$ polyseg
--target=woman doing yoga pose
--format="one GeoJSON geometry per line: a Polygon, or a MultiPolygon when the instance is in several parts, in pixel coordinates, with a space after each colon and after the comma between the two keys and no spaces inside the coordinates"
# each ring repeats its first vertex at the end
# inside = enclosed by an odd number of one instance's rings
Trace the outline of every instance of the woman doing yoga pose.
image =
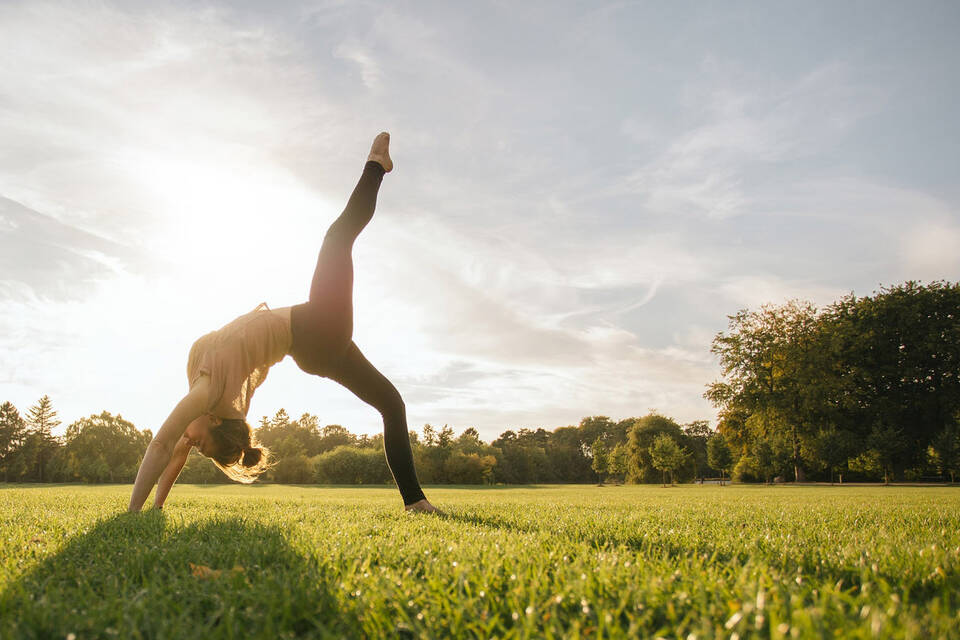
{"type": "Polygon", "coordinates": [[[251,429],[245,420],[253,391],[264,381],[269,368],[289,354],[304,372],[335,380],[381,413],[384,424],[384,445],[387,461],[408,511],[438,511],[426,499],[417,480],[408,436],[404,402],[393,384],[368,362],[352,339],[353,327],[352,289],[353,285],[352,244],[374,214],[378,190],[384,174],[394,167],[389,154],[389,133],[383,132],[376,136],[362,174],[342,214],[329,226],[323,241],[306,303],[271,310],[264,304],[196,340],[189,351],[187,371],[190,390],[176,406],[147,448],[136,478],[128,510],[138,512],[156,483],[155,507],[161,508],[192,447],[196,447],[232,479],[250,483],[267,467],[263,449],[256,446],[251,429]]]}

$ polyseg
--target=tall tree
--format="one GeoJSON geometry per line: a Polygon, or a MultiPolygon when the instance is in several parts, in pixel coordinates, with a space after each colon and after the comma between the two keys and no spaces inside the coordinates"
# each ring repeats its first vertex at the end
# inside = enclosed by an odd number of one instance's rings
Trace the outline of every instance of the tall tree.
{"type": "Polygon", "coordinates": [[[550,465],[555,471],[555,482],[592,482],[598,479],[596,474],[591,467],[592,461],[585,451],[588,447],[584,446],[582,433],[579,428],[571,426],[559,427],[548,433],[546,452],[550,465]]]}
{"type": "Polygon", "coordinates": [[[62,423],[57,417],[57,413],[53,408],[49,396],[44,395],[37,403],[29,409],[27,423],[29,430],[35,439],[36,445],[35,456],[33,463],[37,471],[37,477],[40,482],[45,481],[46,476],[45,472],[48,464],[59,444],[57,439],[51,431],[62,423]]]}
{"type": "Polygon", "coordinates": [[[320,441],[319,452],[321,453],[332,450],[339,446],[355,444],[356,436],[339,424],[325,425],[320,431],[320,441]]]}
{"type": "Polygon", "coordinates": [[[10,481],[12,469],[16,475],[19,460],[22,456],[22,448],[26,433],[26,427],[23,419],[14,405],[8,401],[0,405],[0,466],[2,470],[4,483],[10,481]]]}
{"type": "Polygon", "coordinates": [[[657,481],[658,477],[657,470],[654,466],[650,454],[650,450],[657,436],[661,434],[667,434],[675,440],[680,441],[683,435],[680,425],[672,419],[655,412],[653,412],[637,420],[630,431],[627,444],[628,456],[628,466],[627,479],[634,482],[651,483],[657,481]]]}
{"type": "Polygon", "coordinates": [[[626,442],[622,442],[613,447],[607,457],[607,463],[606,468],[609,475],[608,479],[611,477],[620,482],[625,481],[627,470],[629,454],[628,453],[628,446],[626,442]]]}
{"type": "Polygon", "coordinates": [[[672,485],[674,480],[673,473],[684,463],[686,456],[686,451],[680,447],[675,439],[666,433],[661,433],[655,437],[654,441],[649,451],[652,465],[655,468],[661,470],[663,477],[663,486],[666,486],[666,477],[669,472],[672,485]]]}
{"type": "Polygon", "coordinates": [[[610,450],[602,438],[597,438],[591,447],[593,458],[591,464],[591,468],[597,475],[599,480],[599,484],[603,485],[604,479],[608,474],[608,462],[610,450]]]}
{"type": "Polygon", "coordinates": [[[551,467],[546,449],[549,437],[549,433],[542,429],[533,430],[522,428],[516,432],[509,430],[502,433],[492,444],[497,451],[496,455],[497,463],[494,469],[494,477],[497,482],[524,484],[556,481],[556,470],[551,467]]]}
{"type": "Polygon", "coordinates": [[[905,456],[911,444],[900,428],[888,424],[886,425],[879,425],[874,428],[867,440],[868,448],[874,455],[882,471],[885,484],[889,484],[891,474],[896,466],[905,456]]]}
{"type": "Polygon", "coordinates": [[[152,434],[149,430],[139,431],[131,422],[105,411],[100,414],[82,418],[68,426],[64,438],[65,471],[69,479],[87,482],[129,482],[134,480],[143,453],[152,439],[152,434]]]}
{"type": "Polygon", "coordinates": [[[899,285],[883,288],[872,296],[858,298],[851,293],[827,308],[824,321],[828,325],[834,366],[843,384],[834,402],[843,420],[842,428],[857,434],[861,439],[895,445],[899,457],[890,460],[887,473],[902,473],[903,468],[923,464],[929,446],[938,433],[949,427],[960,407],[960,284],[937,281],[924,285],[913,280],[899,285]],[[896,438],[889,437],[893,431],[900,431],[896,438]]]}
{"type": "Polygon", "coordinates": [[[763,479],[765,484],[769,484],[774,472],[776,458],[774,450],[769,440],[763,439],[756,443],[753,454],[757,470],[763,479]]]}
{"type": "Polygon", "coordinates": [[[289,416],[285,410],[281,408],[271,420],[263,419],[255,433],[257,440],[271,451],[282,441],[292,437],[299,445],[305,456],[312,457],[326,450],[323,436],[318,426],[319,422],[316,416],[305,412],[298,420],[290,420],[289,416]]]}
{"type": "Polygon", "coordinates": [[[697,420],[683,426],[683,446],[689,453],[687,460],[691,464],[694,479],[702,478],[707,467],[707,455],[706,448],[708,439],[713,433],[707,420],[697,420]]]}
{"type": "Polygon", "coordinates": [[[576,429],[579,433],[579,440],[586,456],[592,459],[592,445],[599,439],[610,448],[617,443],[626,439],[626,432],[629,425],[613,422],[607,415],[583,417],[576,429]]]}
{"type": "Polygon", "coordinates": [[[708,462],[711,467],[721,472],[721,487],[723,484],[724,473],[730,470],[733,463],[733,457],[723,435],[718,433],[709,438],[707,445],[708,462]]]}
{"type": "Polygon", "coordinates": [[[809,445],[814,457],[829,469],[831,485],[834,481],[834,474],[838,472],[841,485],[844,471],[847,467],[849,459],[859,453],[855,436],[852,432],[831,428],[819,432],[809,445]]]}
{"type": "Polygon", "coordinates": [[[716,334],[710,351],[719,357],[724,380],[712,383],[704,395],[721,409],[722,420],[725,414],[752,414],[762,411],[769,423],[788,432],[793,455],[794,479],[799,481],[805,478],[801,454],[804,439],[812,435],[823,418],[825,386],[825,355],[822,347],[816,308],[809,303],[793,300],[781,306],[765,305],[758,311],[743,310],[730,318],[729,332],[716,334]]]}
{"type": "Polygon", "coordinates": [[[955,482],[955,477],[960,461],[960,425],[955,423],[937,434],[934,439],[932,445],[935,455],[938,468],[942,474],[950,476],[951,483],[955,482]]]}
{"type": "Polygon", "coordinates": [[[474,427],[467,427],[456,440],[456,445],[458,449],[465,454],[479,453],[486,449],[486,445],[481,441],[479,432],[474,427]]]}
{"type": "Polygon", "coordinates": [[[305,483],[310,482],[314,474],[313,469],[306,454],[302,441],[293,433],[289,433],[275,444],[271,451],[273,458],[272,466],[269,471],[271,480],[281,483],[305,483]]]}

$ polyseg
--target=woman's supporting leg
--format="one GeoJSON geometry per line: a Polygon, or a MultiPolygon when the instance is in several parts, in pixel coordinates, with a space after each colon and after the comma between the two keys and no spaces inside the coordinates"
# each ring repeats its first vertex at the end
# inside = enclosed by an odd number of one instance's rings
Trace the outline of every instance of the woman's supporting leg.
{"type": "Polygon", "coordinates": [[[358,182],[341,214],[329,227],[324,238],[311,284],[309,301],[312,349],[324,350],[334,355],[342,353],[352,338],[353,322],[353,309],[352,300],[353,278],[352,247],[357,237],[373,216],[378,192],[385,170],[378,162],[368,161],[358,182]]]}
{"type": "Polygon", "coordinates": [[[363,355],[355,343],[351,341],[346,353],[335,370],[327,376],[341,384],[363,401],[377,409],[382,416],[384,424],[384,445],[387,462],[406,506],[425,499],[416,475],[408,433],[404,403],[400,394],[391,382],[372,365],[363,355]]]}

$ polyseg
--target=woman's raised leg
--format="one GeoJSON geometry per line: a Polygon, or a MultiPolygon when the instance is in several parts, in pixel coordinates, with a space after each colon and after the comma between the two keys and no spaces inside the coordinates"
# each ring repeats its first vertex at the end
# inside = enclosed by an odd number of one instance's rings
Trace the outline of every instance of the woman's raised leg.
{"type": "Polygon", "coordinates": [[[353,322],[353,307],[352,300],[353,278],[352,247],[357,237],[369,222],[374,214],[378,192],[384,174],[393,168],[389,153],[389,135],[385,131],[375,138],[362,174],[343,211],[327,230],[320,250],[309,293],[309,350],[322,353],[334,360],[340,356],[352,338],[353,322]]]}
{"type": "Polygon", "coordinates": [[[321,247],[311,284],[308,303],[316,316],[316,326],[322,326],[325,333],[329,333],[331,344],[339,342],[344,346],[352,338],[353,320],[353,307],[352,300],[353,278],[352,248],[356,238],[373,216],[378,191],[384,172],[382,167],[375,162],[368,161],[344,211],[328,228],[321,247]]]}
{"type": "Polygon", "coordinates": [[[426,500],[416,475],[409,439],[404,403],[400,394],[391,382],[366,359],[355,343],[351,341],[346,353],[335,370],[326,376],[347,388],[359,398],[376,409],[381,414],[384,424],[384,449],[389,468],[401,493],[405,507],[426,500]]]}

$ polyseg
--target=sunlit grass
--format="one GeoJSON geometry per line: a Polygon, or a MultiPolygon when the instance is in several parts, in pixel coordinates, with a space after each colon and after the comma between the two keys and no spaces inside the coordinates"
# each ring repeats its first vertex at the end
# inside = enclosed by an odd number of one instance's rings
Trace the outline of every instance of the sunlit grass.
{"type": "Polygon", "coordinates": [[[0,610],[4,637],[232,637],[689,637],[819,637],[836,633],[845,637],[949,637],[960,625],[960,492],[950,488],[618,487],[429,488],[427,493],[449,516],[405,515],[395,489],[258,486],[177,486],[163,513],[123,514],[129,486],[5,487],[0,490],[0,610]],[[190,564],[223,571],[214,577],[195,577],[190,564]]]}

